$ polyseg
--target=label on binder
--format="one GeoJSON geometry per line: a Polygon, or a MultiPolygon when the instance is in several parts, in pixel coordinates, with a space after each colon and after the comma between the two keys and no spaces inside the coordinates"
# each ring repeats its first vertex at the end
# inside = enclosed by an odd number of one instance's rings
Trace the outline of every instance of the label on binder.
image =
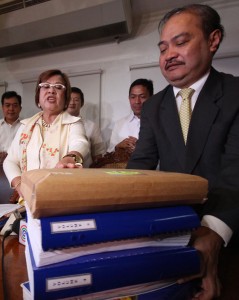
{"type": "Polygon", "coordinates": [[[76,231],[81,231],[96,230],[96,223],[94,219],[90,219],[88,220],[75,220],[60,222],[51,222],[51,233],[60,233],[76,231]]]}
{"type": "Polygon", "coordinates": [[[80,274],[82,275],[67,276],[57,277],[45,280],[47,281],[47,291],[51,291],[64,289],[73,288],[89,285],[93,284],[92,283],[92,278],[91,274],[80,274]]]}

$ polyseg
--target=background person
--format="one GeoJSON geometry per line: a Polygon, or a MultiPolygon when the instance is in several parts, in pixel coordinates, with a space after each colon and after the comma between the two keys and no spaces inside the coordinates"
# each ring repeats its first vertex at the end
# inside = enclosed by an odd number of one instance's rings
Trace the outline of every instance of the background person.
{"type": "MultiPolygon", "coordinates": [[[[86,133],[90,146],[90,151],[86,157],[85,158],[84,163],[84,167],[88,167],[94,162],[101,158],[104,153],[106,152],[105,145],[105,144],[102,137],[100,129],[95,123],[88,119],[83,119],[82,117],[82,121],[84,125],[86,133]]],[[[67,110],[70,115],[78,117],[80,115],[80,111],[84,104],[84,95],[80,88],[75,87],[71,87],[71,99],[70,101],[67,110]]]]}
{"type": "Polygon", "coordinates": [[[83,163],[83,159],[87,154],[89,150],[88,143],[85,133],[84,127],[79,117],[73,117],[66,112],[70,99],[71,88],[68,77],[59,70],[49,70],[44,72],[39,76],[36,87],[35,103],[42,110],[31,118],[21,121],[22,124],[17,133],[9,149],[8,155],[3,164],[5,173],[11,186],[21,195],[20,187],[21,185],[21,174],[26,171],[35,169],[50,168],[74,168],[79,166],[77,164],[83,163]]]}
{"type": "Polygon", "coordinates": [[[3,114],[4,118],[0,120],[0,164],[2,164],[4,160],[7,155],[8,148],[9,148],[11,143],[14,138],[17,131],[20,125],[19,115],[21,111],[22,107],[21,106],[22,100],[20,95],[19,95],[14,91],[7,91],[2,95],[1,100],[3,114]]]}
{"type": "MultiPolygon", "coordinates": [[[[160,170],[199,175],[208,179],[209,183],[208,199],[203,206],[202,215],[202,226],[192,235],[192,243],[203,255],[201,291],[195,295],[194,299],[206,300],[213,299],[220,294],[220,285],[217,272],[218,257],[222,244],[227,245],[232,235],[238,233],[239,225],[239,97],[239,78],[228,74],[220,73],[211,67],[213,57],[223,39],[224,31],[223,27],[220,23],[220,17],[216,11],[207,5],[195,4],[176,9],[166,14],[160,23],[160,40],[159,44],[160,54],[160,68],[169,85],[145,103],[141,115],[141,127],[138,141],[127,167],[134,169],[155,169],[160,159],[160,170]],[[180,122],[180,113],[181,105],[184,101],[180,95],[180,90],[185,88],[193,89],[191,100],[192,115],[185,143],[185,139],[180,122]]],[[[181,283],[190,278],[180,280],[181,283]]]]}
{"type": "Polygon", "coordinates": [[[131,154],[134,151],[139,132],[141,112],[143,103],[150,97],[153,95],[153,81],[146,79],[137,79],[130,85],[129,92],[129,100],[131,109],[131,113],[123,118],[115,122],[112,132],[107,152],[112,152],[117,149],[124,149],[124,151],[131,154]]]}

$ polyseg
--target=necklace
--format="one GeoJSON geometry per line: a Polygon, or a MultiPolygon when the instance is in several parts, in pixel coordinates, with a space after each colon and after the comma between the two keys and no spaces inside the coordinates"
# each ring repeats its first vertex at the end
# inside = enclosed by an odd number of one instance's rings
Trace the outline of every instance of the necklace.
{"type": "Polygon", "coordinates": [[[46,123],[44,119],[42,117],[42,126],[48,128],[52,125],[47,123],[46,123]]]}

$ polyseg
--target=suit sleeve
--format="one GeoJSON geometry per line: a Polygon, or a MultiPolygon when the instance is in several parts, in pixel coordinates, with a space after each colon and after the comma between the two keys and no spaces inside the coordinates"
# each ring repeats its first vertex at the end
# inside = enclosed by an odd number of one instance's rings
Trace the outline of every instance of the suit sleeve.
{"type": "Polygon", "coordinates": [[[141,114],[140,128],[139,137],[138,141],[137,141],[135,150],[132,154],[130,159],[127,165],[127,169],[136,169],[153,170],[157,168],[159,160],[158,149],[154,131],[151,121],[153,119],[149,117],[151,113],[150,109],[144,105],[141,114]]]}
{"type": "Polygon", "coordinates": [[[221,156],[221,164],[220,169],[215,187],[211,188],[208,195],[208,200],[205,205],[203,214],[210,214],[220,219],[228,225],[234,232],[239,230],[239,112],[235,114],[234,118],[227,135],[227,138],[224,145],[224,150],[221,156]]]}
{"type": "MultiPolygon", "coordinates": [[[[211,136],[211,141],[213,138],[221,141],[218,148],[220,155],[218,158],[218,168],[215,173],[215,179],[210,187],[208,195],[208,200],[205,204],[203,212],[203,215],[211,215],[221,220],[231,228],[233,232],[239,232],[239,104],[238,102],[239,92],[238,88],[239,80],[235,78],[224,76],[226,80],[223,85],[224,92],[223,99],[220,104],[221,112],[216,123],[214,125],[222,128],[220,132],[220,137],[215,136],[211,136]]],[[[216,131],[213,133],[217,134],[216,131]]]]}
{"type": "Polygon", "coordinates": [[[208,201],[205,203],[203,211],[203,215],[211,215],[221,220],[225,223],[231,228],[233,232],[239,232],[239,191],[234,190],[236,191],[226,189],[222,189],[218,188],[219,189],[212,190],[209,192],[208,197],[208,201]]]}

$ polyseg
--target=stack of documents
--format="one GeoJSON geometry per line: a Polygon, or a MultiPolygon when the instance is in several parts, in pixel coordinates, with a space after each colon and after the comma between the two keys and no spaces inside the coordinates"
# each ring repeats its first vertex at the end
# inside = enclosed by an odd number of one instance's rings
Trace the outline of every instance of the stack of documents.
{"type": "MultiPolygon", "coordinates": [[[[206,196],[206,182],[202,179],[188,176],[190,191],[186,189],[187,183],[186,177],[176,174],[169,174],[160,176],[142,171],[134,173],[132,178],[126,169],[124,175],[118,175],[118,171],[110,170],[108,174],[99,173],[98,178],[102,183],[102,192],[98,181],[96,199],[88,200],[87,189],[90,189],[92,173],[82,171],[74,178],[72,171],[64,170],[64,172],[44,170],[38,173],[32,171],[24,173],[23,182],[27,214],[28,234],[28,241],[26,247],[26,256],[29,284],[23,284],[24,297],[30,297],[35,300],[73,299],[84,300],[117,299],[128,296],[132,299],[136,299],[134,295],[143,300],[153,299],[152,293],[157,293],[157,297],[167,291],[169,296],[172,289],[182,292],[182,299],[188,299],[183,291],[183,285],[178,286],[175,281],[179,278],[199,273],[200,269],[200,255],[193,247],[188,246],[191,232],[200,225],[199,218],[193,209],[188,205],[192,196],[192,203],[200,203],[206,196]],[[171,179],[176,179],[183,182],[179,201],[176,200],[176,190],[173,188],[170,196],[171,179]],[[150,201],[149,190],[154,200],[158,193],[149,189],[160,184],[158,191],[161,205],[155,204],[155,200],[150,201]],[[72,194],[71,178],[75,184],[78,177],[78,193],[82,192],[83,196],[72,194]],[[127,201],[130,186],[129,181],[133,184],[136,194],[127,201]],[[107,194],[107,187],[115,182],[120,193],[115,194],[112,188],[107,194]],[[62,203],[65,196],[66,210],[64,214],[64,207],[58,208],[56,203],[62,203]],[[138,182],[137,178],[144,182],[148,189],[147,193],[138,182]],[[61,194],[55,189],[59,186],[65,187],[61,194]],[[195,193],[191,182],[196,180],[195,193]],[[102,196],[106,196],[107,201],[102,201],[102,196]],[[143,198],[144,194],[147,200],[144,205],[143,198]],[[44,189],[50,198],[48,201],[44,189]],[[72,209],[76,202],[76,210],[72,209]],[[84,182],[81,176],[86,177],[84,182]],[[123,176],[124,180],[118,177],[123,176]],[[125,180],[128,175],[129,179],[125,180]]],[[[170,297],[161,299],[174,299],[170,297]]]]}
{"type": "MultiPolygon", "coordinates": [[[[170,207],[126,211],[71,215],[34,219],[27,208],[28,224],[28,244],[26,248],[26,258],[32,299],[55,299],[101,293],[112,290],[138,285],[143,285],[162,280],[171,280],[199,272],[200,264],[199,255],[195,249],[187,246],[191,231],[199,226],[199,219],[191,207],[185,206],[170,207]]],[[[123,292],[127,294],[127,288],[123,292]]]]}

